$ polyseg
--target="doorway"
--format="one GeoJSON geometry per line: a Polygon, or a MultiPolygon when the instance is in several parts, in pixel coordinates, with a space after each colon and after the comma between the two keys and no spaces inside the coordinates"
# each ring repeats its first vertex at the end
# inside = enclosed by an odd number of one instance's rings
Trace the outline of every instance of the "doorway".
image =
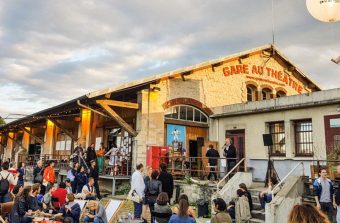
{"type": "MultiPolygon", "coordinates": [[[[245,158],[245,130],[243,129],[239,129],[241,130],[227,130],[226,133],[226,138],[230,138],[231,139],[231,143],[236,147],[237,153],[237,162],[238,162],[243,158],[245,158]]],[[[239,171],[244,171],[245,169],[245,163],[243,162],[239,167],[239,171]]]]}

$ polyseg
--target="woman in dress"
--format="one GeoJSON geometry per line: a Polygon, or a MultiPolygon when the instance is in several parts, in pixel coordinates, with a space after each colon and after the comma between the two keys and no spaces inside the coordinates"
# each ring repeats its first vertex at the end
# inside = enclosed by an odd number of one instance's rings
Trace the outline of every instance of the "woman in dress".
{"type": "Polygon", "coordinates": [[[103,143],[101,143],[101,146],[97,152],[98,167],[98,171],[101,173],[103,172],[104,164],[104,158],[106,150],[106,148],[105,148],[103,143]]]}

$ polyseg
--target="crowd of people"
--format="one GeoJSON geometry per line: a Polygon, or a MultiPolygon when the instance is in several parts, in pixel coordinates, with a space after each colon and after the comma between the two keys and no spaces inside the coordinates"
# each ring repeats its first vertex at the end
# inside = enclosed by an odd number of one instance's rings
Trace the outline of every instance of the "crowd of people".
{"type": "Polygon", "coordinates": [[[36,216],[52,218],[61,222],[72,223],[76,223],[80,222],[81,209],[79,203],[75,202],[76,199],[89,200],[89,211],[85,215],[84,222],[107,223],[106,215],[102,205],[100,205],[97,199],[101,199],[98,182],[99,173],[95,160],[90,161],[90,168],[87,170],[78,163],[74,163],[73,167],[68,172],[66,180],[61,182],[56,186],[56,179],[54,166],[56,161],[50,160],[44,168],[42,161],[38,161],[33,173],[33,184],[25,185],[24,178],[25,172],[24,163],[20,163],[16,169],[16,163],[3,162],[0,174],[0,203],[4,204],[8,204],[12,206],[11,211],[7,217],[9,223],[25,223],[32,222],[36,216]]]}

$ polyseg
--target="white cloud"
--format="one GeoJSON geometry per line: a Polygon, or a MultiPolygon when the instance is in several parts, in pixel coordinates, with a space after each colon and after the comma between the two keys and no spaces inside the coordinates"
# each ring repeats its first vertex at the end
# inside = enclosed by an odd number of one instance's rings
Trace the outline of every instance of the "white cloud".
{"type": "MultiPolygon", "coordinates": [[[[32,1],[18,0],[0,1],[0,93],[4,99],[0,103],[0,115],[24,110],[30,113],[40,110],[79,96],[91,91],[111,86],[134,79],[159,73],[263,45],[271,42],[271,3],[266,0],[249,1],[249,0],[228,1],[224,0],[185,0],[162,1],[152,0],[148,1],[140,0],[113,1],[109,0],[96,1],[92,0],[73,1],[61,0],[57,1],[49,0],[32,1]]],[[[339,55],[340,45],[337,38],[340,34],[340,23],[329,24],[318,22],[308,14],[304,1],[289,0],[285,1],[275,1],[275,14],[274,18],[276,43],[285,54],[324,88],[340,87],[339,66],[329,61],[335,56],[339,55]]]]}

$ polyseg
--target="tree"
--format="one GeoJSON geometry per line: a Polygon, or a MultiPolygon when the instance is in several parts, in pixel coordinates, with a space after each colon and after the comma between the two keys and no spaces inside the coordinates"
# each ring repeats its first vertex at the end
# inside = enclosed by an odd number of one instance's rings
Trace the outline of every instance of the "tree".
{"type": "Polygon", "coordinates": [[[0,125],[5,125],[6,123],[4,119],[0,116],[0,125]]]}

